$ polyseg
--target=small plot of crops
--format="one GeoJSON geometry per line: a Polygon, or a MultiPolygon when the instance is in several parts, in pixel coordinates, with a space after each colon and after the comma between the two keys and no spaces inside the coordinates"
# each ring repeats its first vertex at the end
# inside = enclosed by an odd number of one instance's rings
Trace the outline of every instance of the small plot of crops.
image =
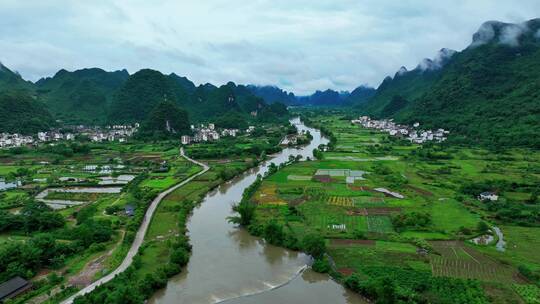
{"type": "Polygon", "coordinates": [[[255,198],[258,203],[261,204],[265,204],[284,205],[288,203],[285,201],[277,196],[277,187],[275,186],[266,185],[262,187],[261,187],[259,191],[255,194],[255,198]]]}
{"type": "Polygon", "coordinates": [[[365,230],[365,223],[364,218],[360,217],[350,216],[339,214],[321,214],[319,215],[313,215],[309,216],[306,223],[310,226],[316,227],[323,230],[330,231],[347,231],[351,232],[357,230],[365,230]]]}
{"type": "Polygon", "coordinates": [[[352,198],[354,203],[355,207],[364,207],[379,206],[386,205],[385,199],[381,197],[361,196],[360,197],[356,197],[352,198]]]}
{"type": "Polygon", "coordinates": [[[311,176],[297,175],[288,175],[287,178],[287,180],[294,181],[309,181],[313,178],[311,176]]]}
{"type": "Polygon", "coordinates": [[[470,279],[477,279],[485,281],[506,282],[514,282],[514,276],[515,272],[511,267],[501,264],[490,258],[464,245],[460,242],[454,241],[443,241],[439,242],[431,242],[436,253],[430,256],[430,261],[432,268],[432,272],[434,276],[463,278],[470,279]]]}
{"type": "Polygon", "coordinates": [[[101,197],[106,195],[108,194],[96,193],[80,193],[68,192],[64,192],[50,191],[45,198],[45,199],[52,200],[67,200],[78,201],[93,202],[97,200],[101,197]]]}
{"type": "Polygon", "coordinates": [[[391,221],[389,216],[367,216],[367,222],[368,230],[369,232],[382,233],[389,233],[394,231],[391,221]]]}
{"type": "Polygon", "coordinates": [[[354,207],[354,203],[352,199],[349,197],[343,197],[335,196],[331,196],[330,198],[329,196],[327,203],[330,205],[346,207],[354,207]]]}
{"type": "Polygon", "coordinates": [[[539,288],[535,285],[529,284],[525,285],[517,284],[513,284],[514,289],[519,296],[528,304],[539,304],[540,302],[540,288],[539,288]]]}

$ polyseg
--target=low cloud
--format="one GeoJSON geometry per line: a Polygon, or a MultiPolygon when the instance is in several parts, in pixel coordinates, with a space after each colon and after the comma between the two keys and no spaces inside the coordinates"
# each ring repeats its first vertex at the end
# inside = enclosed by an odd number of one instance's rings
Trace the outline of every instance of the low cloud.
{"type": "Polygon", "coordinates": [[[482,45],[491,42],[495,36],[494,22],[485,22],[487,23],[483,23],[476,33],[473,36],[473,41],[470,47],[474,47],[482,45]]]}
{"type": "Polygon", "coordinates": [[[500,35],[499,42],[502,44],[508,45],[514,47],[520,46],[519,45],[519,38],[525,33],[530,30],[523,24],[511,24],[504,27],[500,35]]]}
{"type": "Polygon", "coordinates": [[[400,76],[408,72],[407,68],[403,66],[397,71],[396,75],[397,74],[399,76],[400,76]]]}
{"type": "MultiPolygon", "coordinates": [[[[453,55],[457,53],[457,51],[450,49],[444,48],[437,52],[437,53],[433,59],[429,59],[427,58],[421,61],[417,68],[423,71],[432,70],[437,70],[443,67],[446,63],[453,55]]],[[[402,70],[400,69],[401,70],[397,72],[399,73],[402,70]]]]}

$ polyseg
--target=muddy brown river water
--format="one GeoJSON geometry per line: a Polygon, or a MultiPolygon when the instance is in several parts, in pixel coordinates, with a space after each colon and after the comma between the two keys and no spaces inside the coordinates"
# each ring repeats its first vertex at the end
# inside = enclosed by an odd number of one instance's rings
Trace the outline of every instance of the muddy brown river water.
{"type": "Polygon", "coordinates": [[[150,303],[178,304],[223,303],[231,304],[252,303],[292,303],[323,303],[348,304],[365,303],[359,296],[347,290],[332,280],[326,275],[317,274],[309,269],[310,257],[304,254],[269,245],[259,238],[251,236],[247,231],[227,222],[227,217],[231,215],[231,206],[240,200],[244,189],[255,181],[257,174],[264,174],[272,162],[279,164],[288,160],[289,155],[312,157],[312,152],[317,146],[329,142],[326,138],[322,137],[319,131],[305,126],[297,119],[292,120],[299,130],[309,130],[313,136],[313,141],[308,145],[299,149],[285,149],[268,161],[208,193],[199,207],[195,209],[188,225],[193,251],[189,263],[183,272],[169,281],[166,287],[150,299],[150,303]]]}

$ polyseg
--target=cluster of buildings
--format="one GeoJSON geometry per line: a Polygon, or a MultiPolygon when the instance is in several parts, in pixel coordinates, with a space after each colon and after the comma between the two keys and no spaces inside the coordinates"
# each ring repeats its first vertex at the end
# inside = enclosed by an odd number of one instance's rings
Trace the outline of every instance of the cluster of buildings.
{"type": "Polygon", "coordinates": [[[86,136],[93,142],[113,141],[126,142],[129,137],[133,136],[138,129],[140,124],[136,123],[132,125],[118,125],[108,126],[104,128],[97,127],[91,128],[86,128],[83,126],[78,126],[79,134],[86,136]]]}
{"type": "Polygon", "coordinates": [[[74,140],[76,136],[72,133],[62,133],[55,131],[48,131],[46,132],[38,132],[37,137],[40,142],[58,141],[63,140],[74,140]]]}
{"type": "Polygon", "coordinates": [[[115,141],[124,142],[136,132],[139,127],[138,123],[131,125],[118,125],[108,126],[104,128],[100,127],[88,127],[81,125],[68,128],[73,130],[67,133],[54,130],[38,132],[36,136],[16,134],[0,133],[0,148],[9,148],[33,145],[40,143],[58,141],[70,141],[75,139],[76,135],[87,136],[92,142],[115,141]]]}
{"type": "MultiPolygon", "coordinates": [[[[215,124],[209,123],[207,126],[203,124],[196,126],[191,124],[191,130],[194,134],[193,136],[185,135],[181,136],[181,144],[186,145],[193,143],[217,141],[222,137],[236,137],[240,133],[240,129],[216,129],[215,124]]],[[[255,128],[251,126],[245,131],[248,133],[252,132],[255,128]]]]}
{"type": "Polygon", "coordinates": [[[33,144],[35,141],[33,137],[31,136],[25,136],[20,134],[16,134],[0,133],[0,148],[8,148],[24,146],[33,144]]]}
{"type": "Polygon", "coordinates": [[[434,141],[441,142],[446,140],[449,133],[449,131],[443,129],[431,130],[421,130],[417,128],[421,125],[419,123],[415,123],[412,127],[395,123],[392,119],[375,120],[367,116],[362,116],[358,119],[350,121],[355,124],[358,124],[366,128],[380,130],[386,132],[392,136],[396,136],[408,139],[412,142],[420,144],[429,141],[434,141]]]}

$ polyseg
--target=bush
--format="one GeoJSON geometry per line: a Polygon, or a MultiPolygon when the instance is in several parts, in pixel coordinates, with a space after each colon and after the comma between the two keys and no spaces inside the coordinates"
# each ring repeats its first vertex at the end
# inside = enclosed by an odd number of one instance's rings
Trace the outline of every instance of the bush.
{"type": "Polygon", "coordinates": [[[189,260],[189,253],[182,247],[175,249],[172,253],[170,259],[171,263],[173,263],[181,266],[185,266],[189,260]]]}
{"type": "Polygon", "coordinates": [[[277,245],[277,246],[282,245],[285,239],[285,235],[283,231],[283,227],[278,223],[274,220],[271,220],[265,227],[263,235],[264,235],[265,240],[269,242],[270,244],[277,245]]]}
{"type": "Polygon", "coordinates": [[[322,258],[326,251],[326,244],[325,240],[321,235],[317,234],[307,234],[302,241],[302,247],[304,251],[312,256],[316,259],[318,259],[322,258]]]}
{"type": "Polygon", "coordinates": [[[331,270],[331,266],[329,262],[327,257],[322,257],[324,258],[316,259],[312,266],[312,268],[315,272],[322,273],[327,273],[331,270]]]}

